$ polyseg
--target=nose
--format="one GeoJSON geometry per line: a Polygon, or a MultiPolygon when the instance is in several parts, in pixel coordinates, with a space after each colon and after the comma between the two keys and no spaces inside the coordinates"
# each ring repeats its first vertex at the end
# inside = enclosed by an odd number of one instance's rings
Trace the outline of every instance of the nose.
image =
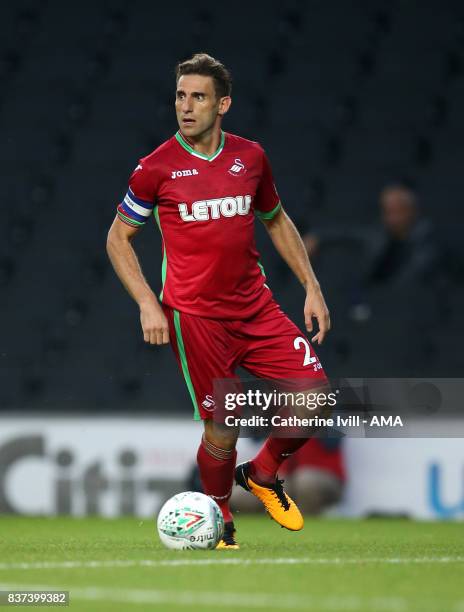
{"type": "Polygon", "coordinates": [[[181,104],[181,111],[185,113],[193,111],[192,110],[192,101],[190,97],[189,96],[185,96],[181,104]]]}

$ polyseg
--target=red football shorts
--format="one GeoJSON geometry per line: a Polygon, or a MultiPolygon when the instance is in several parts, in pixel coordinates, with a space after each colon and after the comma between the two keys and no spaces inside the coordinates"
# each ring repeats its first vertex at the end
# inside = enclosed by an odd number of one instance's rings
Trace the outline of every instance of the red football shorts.
{"type": "Polygon", "coordinates": [[[217,320],[184,313],[163,305],[164,314],[168,317],[171,344],[184,377],[194,406],[194,418],[198,420],[212,418],[214,381],[218,379],[229,379],[239,384],[239,379],[235,372],[237,367],[242,367],[256,377],[271,380],[289,380],[298,381],[300,390],[307,390],[322,387],[327,383],[327,377],[308,339],[283,312],[275,301],[271,300],[256,316],[246,320],[217,320]]]}

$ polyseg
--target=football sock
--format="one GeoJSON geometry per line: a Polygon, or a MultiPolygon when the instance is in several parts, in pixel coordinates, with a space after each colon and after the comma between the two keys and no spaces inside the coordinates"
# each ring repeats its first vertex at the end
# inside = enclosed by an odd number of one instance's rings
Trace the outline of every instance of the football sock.
{"type": "Polygon", "coordinates": [[[310,438],[277,438],[269,436],[260,450],[250,463],[250,477],[258,484],[266,485],[274,483],[278,469],[285,459],[304,445],[310,438]]]}
{"type": "Polygon", "coordinates": [[[214,445],[206,439],[203,434],[202,440],[197,453],[197,460],[204,493],[214,499],[221,509],[225,522],[233,521],[233,517],[229,507],[229,500],[232,490],[237,453],[235,449],[227,450],[222,449],[214,445]]]}

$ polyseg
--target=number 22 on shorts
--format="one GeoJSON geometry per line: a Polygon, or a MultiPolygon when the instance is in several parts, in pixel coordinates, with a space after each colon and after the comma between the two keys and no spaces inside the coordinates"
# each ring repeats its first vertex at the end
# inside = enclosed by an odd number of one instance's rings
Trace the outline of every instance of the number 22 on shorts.
{"type": "Polygon", "coordinates": [[[309,343],[307,339],[301,336],[294,338],[294,346],[295,350],[300,350],[303,344],[305,350],[305,354],[303,363],[303,367],[310,365],[314,365],[313,366],[314,371],[316,371],[322,367],[315,356],[311,356],[311,348],[309,343]]]}

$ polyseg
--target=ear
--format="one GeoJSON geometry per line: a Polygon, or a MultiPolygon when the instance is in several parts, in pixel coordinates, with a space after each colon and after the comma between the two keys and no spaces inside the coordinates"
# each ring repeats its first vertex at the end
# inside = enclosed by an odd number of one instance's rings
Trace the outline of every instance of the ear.
{"type": "Polygon", "coordinates": [[[218,114],[221,116],[227,113],[231,105],[232,101],[231,97],[230,96],[226,96],[221,98],[219,103],[218,114]]]}

